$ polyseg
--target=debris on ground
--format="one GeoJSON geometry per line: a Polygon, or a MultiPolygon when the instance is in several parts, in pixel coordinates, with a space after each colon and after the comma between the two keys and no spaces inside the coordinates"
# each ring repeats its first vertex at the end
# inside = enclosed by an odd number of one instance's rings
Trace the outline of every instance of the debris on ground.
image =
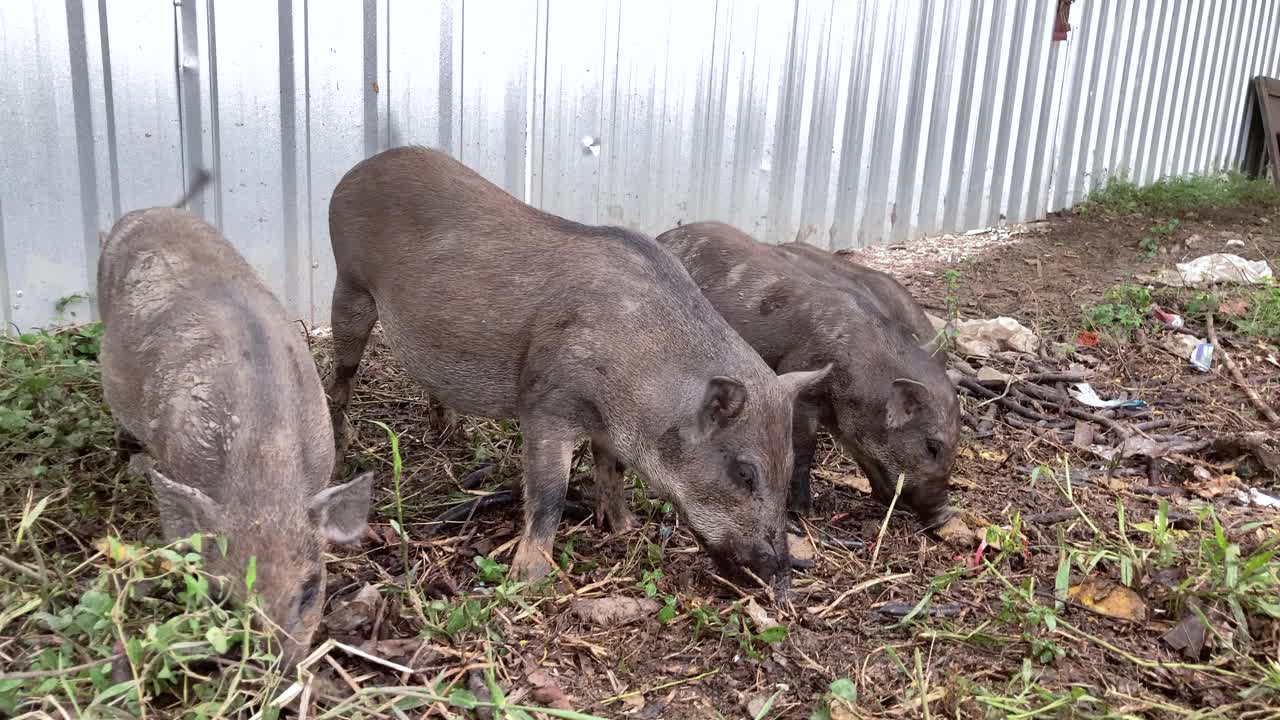
{"type": "Polygon", "coordinates": [[[1068,597],[1097,612],[1111,617],[1138,622],[1146,621],[1148,608],[1144,600],[1134,591],[1122,585],[1105,578],[1091,576],[1081,583],[1068,589],[1068,597]]]}
{"type": "Polygon", "coordinates": [[[1139,399],[1121,399],[1102,400],[1092,386],[1088,383],[1076,383],[1070,392],[1071,396],[1081,403],[1088,406],[1098,408],[1143,407],[1147,404],[1139,399]]]}
{"type": "Polygon", "coordinates": [[[982,538],[981,533],[973,530],[965,520],[962,513],[955,513],[940,527],[935,531],[940,538],[953,547],[960,549],[968,549],[976,546],[982,538]]]}
{"type": "Polygon", "coordinates": [[[1162,285],[1202,289],[1218,284],[1258,284],[1274,277],[1271,269],[1265,260],[1250,261],[1237,255],[1226,253],[1213,253],[1185,263],[1178,263],[1175,269],[1165,269],[1155,275],[1151,280],[1162,285]]]}
{"type": "Polygon", "coordinates": [[[989,319],[961,320],[955,323],[956,335],[954,339],[957,350],[964,355],[983,357],[989,357],[1001,351],[1010,351],[1032,355],[1036,354],[1039,343],[1039,338],[1015,319],[1003,316],[989,319]]]}
{"type": "Polygon", "coordinates": [[[324,617],[325,625],[331,633],[352,634],[372,624],[381,606],[382,597],[377,585],[365,584],[351,599],[335,601],[333,609],[324,617]]]}
{"type": "Polygon", "coordinates": [[[638,620],[654,616],[662,606],[654,599],[616,596],[601,598],[578,598],[572,602],[572,611],[584,622],[603,628],[612,628],[638,620]]]}

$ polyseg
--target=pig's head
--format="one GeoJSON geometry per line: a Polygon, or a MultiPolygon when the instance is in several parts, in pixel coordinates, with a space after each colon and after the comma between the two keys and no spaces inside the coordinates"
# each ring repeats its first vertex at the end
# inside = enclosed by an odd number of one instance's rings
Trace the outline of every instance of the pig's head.
{"type": "Polygon", "coordinates": [[[279,642],[282,670],[289,671],[305,656],[321,618],[326,582],[326,570],[321,554],[329,543],[350,543],[364,534],[370,502],[372,472],[364,474],[344,484],[326,488],[308,499],[304,505],[291,506],[283,504],[235,507],[217,502],[199,489],[169,479],[153,467],[146,472],[158,500],[165,536],[176,540],[196,533],[225,539],[225,553],[213,542],[205,542],[203,549],[205,572],[220,579],[216,589],[243,601],[249,592],[246,584],[251,558],[254,564],[252,591],[262,599],[265,620],[263,625],[279,642]]]}
{"type": "Polygon", "coordinates": [[[722,573],[740,579],[747,569],[782,593],[787,589],[791,566],[786,540],[786,511],[792,464],[792,417],[797,396],[823,379],[828,367],[813,371],[788,373],[749,385],[735,378],[715,377],[685,403],[681,418],[664,431],[658,441],[657,472],[646,472],[658,491],[670,498],[722,573]]]}
{"type": "Polygon", "coordinates": [[[854,378],[842,368],[833,373],[831,384],[832,411],[839,441],[853,455],[869,481],[874,498],[888,506],[895,494],[899,475],[903,476],[903,487],[896,506],[912,510],[925,528],[936,528],[949,518],[948,482],[959,436],[960,414],[958,399],[944,371],[920,349],[912,348],[888,368],[867,368],[867,374],[854,378]],[[909,368],[908,378],[897,375],[909,368]]]}

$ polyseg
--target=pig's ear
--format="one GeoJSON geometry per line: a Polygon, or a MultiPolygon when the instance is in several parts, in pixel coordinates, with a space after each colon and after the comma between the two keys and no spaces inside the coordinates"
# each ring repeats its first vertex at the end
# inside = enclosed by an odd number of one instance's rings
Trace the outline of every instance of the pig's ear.
{"type": "Polygon", "coordinates": [[[788,394],[793,397],[798,397],[813,389],[828,376],[833,366],[831,362],[816,370],[791,372],[778,376],[788,394]]]}
{"type": "Polygon", "coordinates": [[[199,489],[171,480],[153,467],[147,467],[145,472],[158,502],[160,514],[166,535],[173,537],[188,537],[198,531],[214,531],[222,514],[216,502],[199,489]]]}
{"type": "Polygon", "coordinates": [[[739,381],[728,377],[716,376],[708,382],[700,413],[700,425],[706,430],[728,427],[739,417],[745,407],[748,395],[746,387],[739,381]]]}
{"type": "Polygon", "coordinates": [[[316,494],[309,502],[307,508],[310,519],[324,534],[330,542],[341,544],[349,543],[359,538],[365,532],[369,510],[373,472],[369,471],[346,483],[328,488],[316,494]]]}
{"type": "Polygon", "coordinates": [[[906,424],[914,416],[925,408],[929,400],[929,394],[926,386],[918,381],[902,378],[893,381],[892,387],[887,405],[887,427],[892,428],[898,428],[906,424]]]}

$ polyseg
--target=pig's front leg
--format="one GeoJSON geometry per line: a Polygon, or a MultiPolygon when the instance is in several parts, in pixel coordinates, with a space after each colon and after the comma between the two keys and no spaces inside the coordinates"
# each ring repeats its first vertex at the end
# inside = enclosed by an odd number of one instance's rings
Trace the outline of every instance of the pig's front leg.
{"type": "Polygon", "coordinates": [[[608,446],[606,438],[593,434],[592,439],[593,472],[595,501],[595,515],[597,524],[616,532],[626,532],[634,526],[634,517],[628,506],[624,484],[624,465],[608,446]]]}
{"type": "Polygon", "coordinates": [[[809,515],[812,511],[812,499],[810,478],[812,465],[816,450],[819,413],[818,408],[811,402],[802,398],[797,401],[793,417],[793,456],[794,460],[788,506],[791,511],[801,515],[809,515]]]}
{"type": "Polygon", "coordinates": [[[576,434],[560,420],[527,415],[520,418],[520,425],[524,435],[523,532],[512,562],[512,572],[517,578],[534,579],[547,575],[552,570],[551,557],[555,535],[565,504],[576,434]]]}
{"type": "Polygon", "coordinates": [[[144,448],[140,440],[123,425],[117,424],[117,427],[114,438],[114,442],[117,461],[121,464],[127,465],[133,455],[144,451],[144,448]]]}

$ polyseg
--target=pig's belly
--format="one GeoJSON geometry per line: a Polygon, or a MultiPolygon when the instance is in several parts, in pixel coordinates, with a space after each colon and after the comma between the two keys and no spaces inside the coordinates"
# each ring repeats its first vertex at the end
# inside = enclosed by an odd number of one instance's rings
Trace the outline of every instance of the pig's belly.
{"type": "Polygon", "coordinates": [[[521,356],[515,348],[486,341],[483,337],[483,329],[475,329],[480,335],[467,337],[465,345],[455,338],[460,329],[427,322],[421,317],[416,318],[411,328],[394,316],[383,313],[381,319],[386,341],[401,364],[412,378],[427,389],[433,398],[461,414],[501,419],[517,416],[520,370],[514,360],[521,356]]]}

